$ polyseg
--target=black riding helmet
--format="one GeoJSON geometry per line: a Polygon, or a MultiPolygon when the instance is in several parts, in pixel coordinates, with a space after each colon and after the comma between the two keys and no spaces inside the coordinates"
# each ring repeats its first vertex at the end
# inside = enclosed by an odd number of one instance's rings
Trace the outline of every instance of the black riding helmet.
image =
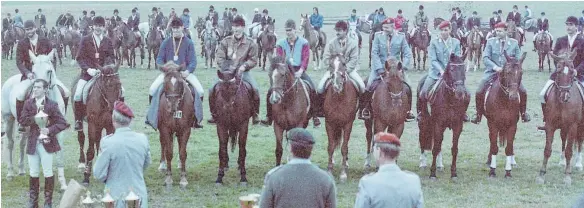
{"type": "Polygon", "coordinates": [[[95,17],[93,22],[95,26],[105,26],[105,20],[102,16],[98,16],[96,17],[95,17]]]}

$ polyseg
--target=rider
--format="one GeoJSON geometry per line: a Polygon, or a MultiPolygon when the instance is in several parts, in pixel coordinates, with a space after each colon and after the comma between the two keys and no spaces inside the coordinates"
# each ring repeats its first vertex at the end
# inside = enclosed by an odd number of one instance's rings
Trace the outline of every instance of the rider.
{"type": "Polygon", "coordinates": [[[214,7],[212,4],[209,8],[210,11],[208,11],[213,13],[213,20],[212,18],[213,27],[217,27],[218,22],[219,18],[219,16],[217,12],[218,11],[215,11],[214,7]]]}
{"type": "Polygon", "coordinates": [[[23,21],[18,9],[15,9],[14,20],[14,26],[21,27],[22,29],[23,25],[23,21]]]}
{"type": "Polygon", "coordinates": [[[83,10],[82,12],[82,16],[79,17],[78,22],[81,23],[85,23],[85,25],[80,24],[79,26],[81,30],[82,34],[82,35],[86,35],[89,30],[89,24],[88,26],[89,21],[89,17],[87,15],[87,11],[83,10]]]}
{"type": "Polygon", "coordinates": [[[252,24],[249,29],[250,38],[252,34],[252,29],[257,26],[261,24],[262,14],[259,13],[259,9],[257,8],[255,8],[254,11],[254,16],[252,20],[252,24]]]}
{"type": "Polygon", "coordinates": [[[127,22],[127,26],[133,30],[135,33],[136,31],[138,35],[139,33],[139,27],[138,27],[140,23],[140,18],[137,14],[137,13],[136,9],[132,9],[132,15],[129,16],[127,22]]]}
{"type": "MultiPolygon", "coordinates": [[[[427,102],[428,91],[434,86],[439,78],[443,75],[450,60],[450,55],[453,54],[460,57],[462,54],[461,45],[459,40],[450,36],[452,27],[450,21],[444,21],[437,26],[440,30],[440,34],[439,37],[432,39],[430,43],[428,55],[429,55],[431,64],[426,78],[420,92],[419,98],[420,102],[417,106],[418,114],[418,121],[422,119],[422,117],[428,115],[427,102]]],[[[465,115],[466,122],[469,118],[465,115]]]]}
{"type": "MultiPolygon", "coordinates": [[[[365,85],[361,77],[359,76],[358,72],[357,64],[359,60],[359,50],[355,39],[348,38],[348,23],[340,19],[335,25],[336,37],[329,41],[327,49],[324,54],[323,61],[323,65],[328,65],[330,60],[331,55],[341,54],[346,67],[348,77],[357,83],[359,94],[364,93],[365,85]]],[[[324,100],[323,94],[326,90],[326,83],[332,75],[330,71],[326,71],[319,83],[317,89],[317,94],[316,99],[318,104],[316,113],[321,114],[322,113],[322,107],[324,100]]]]}
{"type": "MultiPolygon", "coordinates": [[[[80,42],[76,59],[81,70],[81,75],[74,93],[75,109],[74,115],[75,119],[75,131],[83,131],[83,118],[86,114],[85,110],[85,106],[83,102],[83,89],[86,83],[101,72],[98,68],[115,63],[114,49],[111,44],[111,40],[105,34],[105,19],[101,16],[97,16],[94,20],[93,33],[83,37],[80,42]]],[[[124,90],[122,86],[122,95],[120,99],[123,100],[123,94],[124,90]]]]}
{"type": "MultiPolygon", "coordinates": [[[[53,49],[51,42],[45,37],[39,36],[36,32],[37,28],[33,20],[27,20],[24,25],[26,36],[24,40],[18,42],[16,50],[16,65],[22,75],[21,81],[15,89],[17,89],[16,93],[17,103],[16,102],[17,117],[19,117],[23,109],[24,104],[29,87],[32,85],[36,75],[32,71],[33,63],[29,55],[29,51],[31,51],[36,55],[48,55],[53,49]]],[[[55,80],[57,85],[62,87],[66,97],[69,97],[70,93],[68,89],[60,80],[55,80]]],[[[52,57],[53,68],[56,69],[56,58],[52,57]]],[[[23,127],[21,126],[18,131],[24,131],[23,127]]]]}
{"type": "MultiPolygon", "coordinates": [[[[407,21],[405,17],[403,16],[402,11],[400,8],[396,17],[394,20],[395,24],[395,28],[400,32],[405,33],[408,31],[404,31],[404,25],[402,24],[406,23],[407,25],[406,21],[407,21]]],[[[405,26],[407,26],[406,24],[405,26]]]]}
{"type": "Polygon", "coordinates": [[[374,34],[374,33],[382,30],[381,27],[381,23],[387,18],[382,7],[376,11],[376,14],[373,19],[373,29],[372,33],[374,34]]]}
{"type": "MultiPolygon", "coordinates": [[[[384,63],[391,57],[395,57],[399,60],[403,58],[404,71],[407,71],[407,67],[409,67],[412,59],[412,51],[407,41],[404,33],[396,31],[394,25],[394,18],[388,18],[382,22],[383,31],[377,32],[375,33],[375,37],[372,44],[371,59],[371,71],[367,83],[362,102],[360,101],[361,108],[363,109],[358,119],[370,119],[370,105],[373,94],[375,90],[373,82],[380,79],[380,75],[384,70],[384,63]]],[[[412,103],[412,91],[410,86],[405,79],[404,82],[408,90],[406,92],[411,106],[412,103]]],[[[414,114],[410,111],[408,111],[407,120],[415,119],[414,114]]]]}
{"type": "MultiPolygon", "coordinates": [[[[475,11],[474,10],[471,17],[467,19],[467,26],[468,30],[465,35],[466,37],[470,32],[471,30],[475,30],[479,28],[480,28],[481,24],[480,19],[481,18],[477,16],[477,12],[475,11]]],[[[482,37],[483,36],[481,32],[477,33],[482,37]]]]}
{"type": "Polygon", "coordinates": [[[153,7],[152,10],[152,16],[154,19],[153,25],[151,25],[151,27],[156,28],[159,32],[164,40],[165,37],[165,34],[162,29],[164,23],[163,22],[163,16],[158,14],[158,9],[157,7],[153,7]]]}
{"type": "Polygon", "coordinates": [[[183,22],[184,32],[189,39],[191,39],[191,34],[189,29],[191,25],[191,21],[190,23],[191,18],[189,13],[191,12],[188,10],[190,9],[186,8],[183,10],[183,14],[180,16],[180,20],[183,22]]]}
{"type": "Polygon", "coordinates": [[[69,10],[64,14],[61,14],[58,18],[56,22],[56,26],[59,28],[60,27],[66,27],[68,28],[72,26],[74,22],[74,18],[71,14],[69,10]]]}
{"type": "Polygon", "coordinates": [[[266,25],[270,24],[273,20],[271,19],[273,18],[268,15],[268,10],[266,9],[265,8],[262,12],[262,17],[260,21],[262,27],[260,32],[260,36],[261,34],[264,30],[266,26],[266,25]]]}
{"type": "Polygon", "coordinates": [[[11,18],[11,14],[9,13],[8,12],[5,18],[3,18],[2,25],[2,34],[4,37],[4,32],[8,30],[12,25],[13,23],[13,19],[11,18]]]}
{"type": "Polygon", "coordinates": [[[518,9],[517,5],[514,5],[513,7],[513,11],[508,13],[508,15],[506,19],[507,22],[512,21],[513,21],[516,26],[517,29],[522,36],[523,34],[523,30],[521,27],[521,16],[519,12],[518,13],[518,9]]]}
{"type": "MultiPolygon", "coordinates": [[[[503,52],[506,52],[510,57],[514,57],[518,59],[521,55],[521,50],[518,45],[518,41],[512,38],[508,38],[507,33],[506,22],[502,22],[495,25],[495,29],[496,37],[490,38],[487,41],[483,54],[483,61],[486,68],[483,79],[482,79],[476,92],[476,109],[477,113],[471,122],[477,124],[481,121],[484,110],[485,94],[488,87],[493,80],[497,77],[497,73],[503,70],[503,67],[507,61],[503,52]],[[504,45],[505,50],[501,49],[504,45]]],[[[520,84],[519,88],[520,100],[520,108],[521,118],[523,122],[530,122],[530,115],[526,112],[527,94],[523,84],[520,84]]]]}
{"type": "Polygon", "coordinates": [[[119,12],[118,9],[115,9],[113,13],[113,15],[110,20],[111,22],[110,26],[114,28],[117,27],[118,22],[121,22],[122,20],[122,19],[119,15],[118,17],[119,12]]]}
{"type": "MultiPolygon", "coordinates": [[[[350,29],[354,31],[358,37],[358,47],[361,48],[362,38],[362,37],[359,30],[361,23],[360,19],[357,17],[356,13],[356,9],[353,9],[351,15],[348,20],[348,24],[350,29]]],[[[324,62],[322,63],[326,63],[328,62],[324,62]]]]}
{"type": "MultiPolygon", "coordinates": [[[[202,102],[204,94],[204,90],[201,84],[197,78],[193,73],[196,67],[197,62],[194,42],[190,39],[185,37],[184,32],[184,28],[181,20],[176,18],[171,21],[172,38],[165,39],[160,46],[160,52],[158,55],[156,62],[159,66],[163,66],[167,62],[172,61],[176,64],[180,65],[185,64],[187,68],[180,72],[182,76],[191,86],[194,87],[200,97],[199,99],[195,98],[195,103],[202,102]]],[[[151,103],[152,99],[159,87],[163,84],[164,80],[165,74],[161,73],[154,81],[150,87],[149,102],[151,103]]],[[[202,128],[201,122],[202,114],[196,118],[197,121],[193,123],[193,128],[202,128]]],[[[197,104],[195,108],[195,112],[202,113],[202,105],[197,104]]]]}
{"type": "MultiPolygon", "coordinates": [[[[289,69],[293,72],[295,77],[303,80],[309,83],[311,90],[314,89],[314,84],[306,72],[308,65],[310,54],[310,47],[309,43],[306,39],[296,35],[296,24],[294,20],[290,19],[285,22],[286,38],[278,41],[276,45],[276,55],[282,57],[286,57],[286,61],[289,69]]],[[[310,105],[311,108],[308,116],[313,118],[313,123],[314,127],[318,127],[320,125],[320,121],[316,114],[315,110],[318,104],[313,102],[316,100],[314,98],[310,100],[315,105],[310,105]]],[[[272,121],[272,107],[269,101],[272,92],[270,89],[267,96],[268,100],[267,105],[267,119],[261,122],[265,125],[271,125],[272,121]]]]}
{"type": "MultiPolygon", "coordinates": [[[[577,57],[573,61],[574,68],[577,72],[577,78],[580,82],[584,81],[584,38],[577,34],[577,28],[578,20],[575,16],[571,16],[566,19],[565,26],[567,32],[566,36],[559,37],[556,42],[553,52],[554,54],[559,55],[560,51],[571,51],[575,49],[577,52],[577,57]]],[[[546,93],[553,84],[556,76],[556,72],[554,71],[540,93],[540,97],[542,106],[542,111],[545,112],[546,98],[546,93]]],[[[544,125],[538,127],[539,130],[545,130],[545,122],[544,125]]]]}
{"type": "Polygon", "coordinates": [[[536,49],[536,40],[539,35],[544,32],[550,37],[550,48],[552,47],[553,43],[553,37],[549,31],[549,24],[548,20],[545,16],[545,12],[541,12],[541,18],[538,19],[537,24],[538,29],[538,33],[534,35],[533,40],[534,48],[533,50],[535,53],[536,49]]]}
{"type": "Polygon", "coordinates": [[[88,24],[89,28],[91,28],[92,30],[93,26],[93,22],[95,18],[95,11],[91,10],[93,11],[90,11],[89,19],[88,20],[88,24]]]}
{"type": "Polygon", "coordinates": [[[582,16],[578,19],[579,23],[578,29],[582,34],[582,32],[584,29],[584,10],[582,10],[582,16]]]}
{"type": "MultiPolygon", "coordinates": [[[[257,82],[255,80],[251,75],[249,71],[257,65],[258,59],[258,46],[255,41],[243,33],[245,26],[245,20],[240,16],[236,16],[232,22],[233,30],[233,35],[228,36],[223,39],[217,49],[217,65],[222,68],[226,60],[232,60],[237,70],[237,74],[241,76],[242,81],[249,83],[252,88],[252,95],[253,101],[252,105],[253,113],[252,124],[258,124],[259,122],[258,116],[259,112],[260,101],[257,82]]],[[[216,82],[210,90],[210,96],[209,103],[215,103],[215,88],[218,82],[216,82]]],[[[215,121],[216,111],[222,109],[215,109],[215,105],[210,105],[212,117],[208,122],[213,124],[215,121]]]]}
{"type": "Polygon", "coordinates": [[[42,28],[46,28],[46,18],[44,14],[42,14],[42,9],[39,8],[38,11],[38,13],[35,17],[35,22],[39,21],[38,22],[40,27],[42,28]]]}
{"type": "Polygon", "coordinates": [[[318,37],[319,42],[321,42],[323,41],[320,29],[322,28],[323,24],[323,17],[319,12],[318,8],[317,7],[313,7],[313,13],[310,17],[310,22],[318,37]]]}
{"type": "Polygon", "coordinates": [[[525,5],[525,12],[523,18],[524,18],[524,22],[528,21],[528,20],[532,19],[532,12],[530,8],[529,9],[527,5],[525,5]]]}
{"type": "MultiPolygon", "coordinates": [[[[424,12],[424,6],[422,5],[419,6],[419,11],[415,16],[415,24],[413,29],[411,30],[410,35],[411,36],[413,37],[416,32],[418,29],[418,28],[422,27],[423,24],[427,24],[428,22],[428,18],[424,12]]],[[[428,30],[429,35],[430,33],[430,31],[428,30]]],[[[428,28],[426,25],[426,29],[428,29],[428,28]]]]}
{"type": "Polygon", "coordinates": [[[498,11],[493,11],[493,16],[494,17],[490,18],[489,23],[491,31],[494,31],[495,27],[494,26],[498,23],[502,21],[499,16],[497,12],[498,11]]]}

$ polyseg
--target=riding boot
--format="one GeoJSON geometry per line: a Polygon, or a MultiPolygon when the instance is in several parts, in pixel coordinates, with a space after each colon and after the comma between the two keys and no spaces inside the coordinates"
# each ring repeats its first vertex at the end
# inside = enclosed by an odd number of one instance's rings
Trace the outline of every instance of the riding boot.
{"type": "Polygon", "coordinates": [[[324,95],[322,94],[315,93],[314,106],[315,104],[315,111],[314,113],[316,117],[324,117],[323,105],[324,103],[324,95]]]}
{"type": "Polygon", "coordinates": [[[409,104],[408,109],[406,120],[407,122],[412,121],[417,118],[415,116],[411,111],[412,105],[412,103],[413,96],[412,95],[412,91],[409,85],[406,82],[406,94],[408,97],[409,104]]]}
{"type": "Polygon", "coordinates": [[[39,199],[39,193],[40,189],[39,184],[39,177],[30,177],[29,180],[29,200],[27,206],[27,208],[37,208],[39,207],[38,203],[39,199]]]}
{"type": "Polygon", "coordinates": [[[272,106],[270,102],[270,99],[272,92],[270,89],[267,94],[266,101],[266,120],[262,120],[261,123],[263,125],[267,126],[271,125],[273,120],[272,119],[272,106]]]}
{"type": "Polygon", "coordinates": [[[210,93],[209,100],[209,107],[211,114],[211,118],[206,121],[211,124],[215,124],[216,123],[215,119],[216,115],[215,108],[215,101],[214,88],[213,88],[210,93]]]}
{"type": "Polygon", "coordinates": [[[526,89],[521,89],[519,90],[520,98],[520,108],[521,118],[523,122],[529,122],[531,119],[529,113],[526,112],[527,102],[527,96],[525,91],[524,90],[526,89]]]}
{"type": "Polygon", "coordinates": [[[253,125],[257,125],[260,121],[258,117],[259,113],[260,101],[259,92],[255,91],[256,90],[251,90],[253,100],[252,101],[253,106],[252,119],[252,123],[253,125]]]}
{"type": "Polygon", "coordinates": [[[52,201],[54,186],[54,177],[50,176],[52,177],[45,177],[45,189],[44,193],[45,199],[44,204],[44,208],[52,208],[52,201]]]}
{"type": "Polygon", "coordinates": [[[541,105],[543,116],[542,117],[543,123],[544,121],[543,125],[538,125],[537,128],[539,130],[545,130],[545,124],[546,120],[545,122],[546,112],[545,114],[546,105],[547,104],[543,103],[541,105]]]}
{"type": "Polygon", "coordinates": [[[484,86],[482,90],[476,94],[475,99],[476,109],[476,113],[475,117],[470,121],[475,124],[479,124],[481,121],[484,111],[484,93],[486,86],[484,86]]]}
{"type": "MultiPolygon", "coordinates": [[[[204,126],[200,123],[203,121],[198,121],[195,114],[194,116],[193,114],[194,120],[192,127],[195,129],[202,129],[203,127],[204,126]]],[[[205,98],[201,96],[201,97],[198,98],[201,100],[201,104],[202,103],[204,99],[205,98]]]]}
{"type": "Polygon", "coordinates": [[[152,100],[153,96],[151,95],[149,95],[149,105],[151,105],[152,100]]]}
{"type": "Polygon", "coordinates": [[[320,126],[320,120],[317,115],[318,115],[319,110],[319,106],[320,104],[318,100],[318,96],[316,92],[314,91],[312,91],[310,92],[311,96],[311,101],[312,105],[310,107],[308,115],[309,116],[313,118],[313,124],[314,128],[316,128],[320,126]]]}
{"type": "Polygon", "coordinates": [[[367,90],[361,95],[360,99],[359,104],[362,109],[360,114],[359,115],[359,119],[364,120],[370,119],[371,117],[370,108],[371,110],[370,104],[371,106],[371,101],[373,92],[369,90],[367,90]]]}
{"type": "Polygon", "coordinates": [[[74,106],[75,104],[74,120],[75,118],[75,131],[82,131],[83,129],[83,117],[85,114],[85,105],[81,102],[83,101],[75,101],[74,106]]]}
{"type": "MultiPolygon", "coordinates": [[[[16,101],[17,121],[20,118],[22,113],[25,101],[16,100],[18,101],[16,101]]],[[[20,132],[24,132],[25,130],[25,126],[19,123],[18,131],[20,132]]]]}
{"type": "Polygon", "coordinates": [[[536,52],[536,41],[533,41],[533,47],[534,45],[533,52],[536,52]]]}

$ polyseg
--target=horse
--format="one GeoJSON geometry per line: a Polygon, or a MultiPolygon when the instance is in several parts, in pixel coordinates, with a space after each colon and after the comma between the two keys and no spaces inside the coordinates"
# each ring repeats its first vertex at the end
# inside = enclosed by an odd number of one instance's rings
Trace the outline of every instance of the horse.
{"type": "Polygon", "coordinates": [[[433,23],[434,29],[435,31],[439,25],[444,21],[445,21],[445,19],[438,17],[437,17],[433,19],[433,23]]]}
{"type": "Polygon", "coordinates": [[[209,21],[207,21],[206,29],[204,31],[202,35],[203,44],[204,46],[203,48],[205,60],[205,66],[208,70],[209,66],[209,62],[212,69],[215,58],[215,56],[219,39],[219,35],[216,30],[212,27],[212,23],[209,21]]]}
{"type": "Polygon", "coordinates": [[[384,73],[381,74],[381,80],[370,84],[373,85],[378,85],[372,95],[371,108],[372,118],[365,120],[367,148],[367,156],[365,162],[365,168],[369,168],[371,167],[370,163],[373,144],[372,143],[373,135],[379,132],[383,132],[387,131],[394,134],[399,138],[401,138],[405,125],[404,125],[410,105],[407,95],[407,89],[404,83],[404,68],[401,62],[395,57],[390,57],[384,64],[384,73]]]}
{"type": "Polygon", "coordinates": [[[114,55],[117,61],[122,61],[123,59],[120,48],[122,43],[122,35],[118,33],[115,29],[115,28],[108,26],[109,23],[106,23],[106,34],[109,39],[110,39],[111,43],[114,53],[114,55]]]}
{"type": "Polygon", "coordinates": [[[301,14],[301,28],[304,32],[304,36],[310,44],[311,49],[315,66],[315,70],[320,70],[320,63],[323,58],[326,43],[327,39],[325,33],[321,31],[317,34],[317,31],[311,26],[309,16],[306,14],[301,14]]]}
{"type": "MultiPolygon", "coordinates": [[[[121,62],[118,62],[114,65],[110,65],[99,67],[101,73],[93,78],[95,82],[87,92],[88,92],[86,104],[86,117],[88,125],[88,140],[89,144],[86,154],[84,150],[85,135],[83,131],[78,131],[78,140],[80,148],[80,153],[78,169],[84,170],[84,177],[83,184],[88,185],[91,173],[92,163],[95,155],[95,151],[99,152],[100,146],[101,134],[104,128],[106,130],[106,134],[110,134],[114,133],[114,128],[112,122],[112,113],[115,101],[119,100],[121,96],[121,83],[118,71],[121,62]]],[[[75,92],[77,83],[77,79],[74,79],[74,83],[71,89],[71,92],[75,92]]],[[[71,102],[74,102],[73,97],[75,96],[71,96],[71,102]]]]}
{"type": "Polygon", "coordinates": [[[466,52],[468,55],[469,60],[465,71],[469,71],[472,64],[473,71],[476,71],[478,67],[479,68],[480,68],[480,64],[482,61],[482,56],[481,58],[482,50],[482,40],[481,33],[482,32],[477,29],[472,29],[466,38],[467,45],[467,49],[466,52]]]}
{"type": "Polygon", "coordinates": [[[260,34],[258,42],[260,47],[259,48],[258,57],[259,55],[258,61],[259,59],[259,66],[262,67],[262,70],[265,71],[266,64],[266,60],[268,57],[272,57],[274,53],[276,41],[275,29],[274,28],[275,18],[272,22],[266,25],[264,31],[260,34]]]}
{"type": "MultiPolygon", "coordinates": [[[[17,123],[16,100],[17,95],[15,89],[21,81],[22,75],[20,74],[14,75],[4,82],[2,89],[2,125],[3,123],[2,135],[6,134],[7,138],[7,143],[3,143],[7,146],[8,153],[8,164],[7,179],[11,180],[14,176],[13,167],[13,159],[14,143],[19,142],[20,149],[19,168],[19,175],[24,175],[25,173],[24,161],[26,149],[25,148],[29,134],[28,130],[20,135],[20,141],[14,137],[14,129],[17,123]]],[[[40,55],[36,56],[29,50],[29,55],[33,63],[32,72],[36,75],[37,79],[42,79],[49,82],[49,88],[47,96],[57,103],[62,114],[65,115],[67,106],[67,101],[61,88],[56,85],[58,81],[55,70],[51,61],[52,61],[55,52],[54,49],[47,55],[40,55]]],[[[64,159],[62,151],[58,151],[57,154],[57,163],[63,164],[64,159]]],[[[60,145],[63,145],[64,131],[56,135],[60,145]]],[[[26,98],[29,97],[31,86],[27,92],[26,98]]]]}
{"type": "Polygon", "coordinates": [[[48,34],[48,38],[51,43],[52,47],[56,49],[57,50],[55,55],[57,56],[59,63],[59,65],[62,65],[62,46],[62,41],[61,37],[59,33],[55,27],[52,27],[48,34]]]}
{"type": "Polygon", "coordinates": [[[526,56],[526,52],[523,53],[520,59],[512,58],[504,50],[504,54],[507,61],[503,67],[502,71],[497,73],[497,77],[493,82],[490,88],[485,95],[485,114],[489,130],[490,148],[487,163],[490,167],[489,177],[496,178],[496,156],[498,152],[497,139],[501,147],[506,147],[505,152],[507,156],[505,168],[506,171],[505,178],[510,178],[512,166],[516,165],[514,157],[514,148],[513,144],[517,128],[517,123],[519,119],[520,100],[525,98],[520,98],[519,89],[521,85],[522,73],[523,73],[522,64],[526,56]]]}
{"type": "Polygon", "coordinates": [[[11,25],[9,29],[5,31],[2,35],[2,47],[3,57],[4,59],[8,59],[8,55],[10,55],[10,60],[13,60],[14,46],[18,44],[18,42],[24,39],[26,35],[25,31],[23,28],[12,25],[11,25]]]}
{"type": "Polygon", "coordinates": [[[197,35],[198,39],[202,39],[202,32],[205,26],[205,23],[204,18],[200,17],[197,17],[197,21],[195,23],[194,27],[197,31],[197,35]]]}
{"type": "Polygon", "coordinates": [[[508,22],[507,20],[507,25],[508,37],[512,38],[518,41],[519,47],[522,47],[523,45],[523,36],[516,27],[516,26],[513,20],[509,20],[508,22]]]}
{"type": "Polygon", "coordinates": [[[219,140],[219,164],[218,175],[216,180],[216,184],[223,185],[223,178],[228,168],[229,159],[228,150],[228,143],[231,143],[231,153],[235,151],[236,145],[239,145],[238,168],[240,172],[240,186],[247,186],[246,170],[245,161],[247,152],[246,147],[249,125],[249,121],[253,114],[253,100],[251,94],[251,86],[243,81],[241,77],[237,75],[237,70],[235,64],[232,60],[228,60],[221,66],[221,70],[217,70],[219,81],[216,87],[213,103],[209,98],[209,105],[217,106],[216,117],[217,133],[219,140]]]}
{"type": "Polygon", "coordinates": [[[340,175],[340,179],[343,183],[347,180],[348,164],[348,146],[357,110],[357,105],[359,98],[359,91],[351,81],[348,74],[344,56],[341,54],[335,54],[329,59],[328,68],[331,74],[330,86],[326,87],[323,102],[323,109],[326,122],[326,130],[328,138],[328,152],[329,158],[328,169],[328,173],[332,176],[334,164],[334,151],[342,144],[341,150],[342,156],[342,170],[340,175]]]}
{"type": "Polygon", "coordinates": [[[291,70],[290,71],[284,57],[276,56],[271,62],[270,76],[272,81],[271,94],[269,101],[272,105],[273,126],[276,138],[276,148],[275,152],[276,156],[276,166],[280,166],[283,150],[282,143],[284,132],[294,128],[306,128],[309,120],[310,98],[309,86],[300,78],[296,78],[291,70]]]}
{"type": "MultiPolygon", "coordinates": [[[[422,119],[418,122],[419,130],[419,141],[421,153],[420,158],[420,168],[426,168],[426,150],[432,150],[432,165],[430,169],[430,178],[436,181],[436,168],[443,169],[441,149],[445,131],[447,127],[452,130],[452,147],[451,180],[457,180],[457,168],[456,168],[458,149],[458,143],[463,127],[463,122],[466,111],[470,102],[470,94],[467,90],[465,85],[466,77],[465,72],[466,72],[464,64],[467,54],[465,54],[461,57],[451,54],[449,62],[442,77],[438,80],[433,88],[433,92],[428,92],[427,98],[430,109],[430,115],[422,115],[422,119]]],[[[420,92],[427,75],[421,79],[417,89],[418,99],[417,103],[420,103],[420,92]]],[[[418,110],[428,107],[419,105],[418,110]]]]}
{"type": "Polygon", "coordinates": [[[550,52],[550,56],[557,62],[557,68],[555,81],[554,85],[550,88],[545,107],[543,108],[544,112],[546,136],[546,140],[543,163],[539,175],[536,179],[537,184],[544,184],[548,160],[552,152],[552,145],[554,134],[557,129],[561,129],[562,151],[562,156],[560,165],[565,165],[565,176],[564,181],[566,185],[571,185],[571,177],[572,167],[570,164],[572,156],[573,146],[575,141],[578,148],[575,167],[580,170],[583,168],[581,155],[582,143],[584,138],[582,134],[584,129],[583,122],[583,98],[581,95],[581,89],[578,89],[578,80],[576,79],[577,71],[574,69],[573,60],[576,56],[577,52],[575,51],[563,53],[559,57],[550,52]]]}
{"type": "Polygon", "coordinates": [[[165,74],[160,102],[158,108],[158,126],[161,149],[161,166],[166,163],[166,167],[160,170],[166,169],[165,185],[170,188],[173,182],[172,173],[173,145],[174,135],[177,139],[179,148],[181,177],[179,184],[183,189],[188,183],[186,173],[187,146],[190,135],[195,113],[192,105],[194,98],[186,81],[182,76],[180,72],[184,66],[179,66],[173,62],[169,62],[160,68],[165,74]]]}
{"type": "Polygon", "coordinates": [[[77,51],[79,44],[81,40],[81,36],[79,32],[75,30],[70,30],[65,27],[60,27],[62,28],[58,28],[62,37],[62,41],[61,46],[63,50],[63,57],[67,57],[66,53],[67,49],[67,45],[69,47],[70,51],[71,58],[74,60],[77,53],[77,51]]]}
{"type": "Polygon", "coordinates": [[[416,68],[416,65],[418,70],[424,70],[426,69],[425,64],[427,58],[428,48],[430,41],[431,38],[429,33],[427,29],[427,24],[423,23],[421,27],[417,30],[412,38],[413,38],[413,45],[412,50],[414,62],[414,68],[416,68]],[[421,50],[423,53],[423,60],[422,64],[423,66],[424,67],[420,68],[421,53],[420,55],[421,50]]]}
{"type": "Polygon", "coordinates": [[[551,41],[551,37],[548,33],[544,32],[542,32],[535,40],[535,48],[538,54],[539,60],[538,59],[539,72],[542,72],[544,69],[544,65],[546,57],[547,57],[548,65],[548,71],[551,72],[551,67],[549,54],[552,50],[551,41]]]}
{"type": "Polygon", "coordinates": [[[128,27],[126,23],[120,22],[116,28],[116,35],[121,41],[121,47],[122,53],[121,64],[123,64],[123,59],[126,58],[129,68],[136,68],[136,59],[135,61],[136,55],[135,48],[140,48],[141,65],[143,65],[144,54],[144,50],[142,46],[142,42],[140,37],[137,37],[135,33],[128,27]]]}
{"type": "MultiPolygon", "coordinates": [[[[154,55],[154,61],[155,69],[159,68],[156,62],[156,58],[158,57],[159,50],[163,40],[162,36],[158,30],[154,27],[150,27],[149,31],[146,38],[146,44],[148,51],[148,67],[146,68],[150,69],[151,67],[152,58],[154,55]]],[[[152,18],[150,18],[150,21],[156,21],[152,18]]],[[[152,25],[154,24],[149,24],[152,25]]]]}

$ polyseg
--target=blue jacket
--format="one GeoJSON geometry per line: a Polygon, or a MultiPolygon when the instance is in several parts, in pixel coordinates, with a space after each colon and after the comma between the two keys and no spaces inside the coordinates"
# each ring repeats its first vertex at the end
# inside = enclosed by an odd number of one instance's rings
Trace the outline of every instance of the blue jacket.
{"type": "Polygon", "coordinates": [[[382,31],[375,33],[375,37],[372,44],[371,63],[371,70],[378,70],[378,72],[382,72],[384,69],[384,64],[390,56],[396,57],[398,59],[403,56],[402,66],[407,69],[410,67],[410,63],[412,59],[412,52],[406,40],[404,33],[398,32],[393,33],[389,47],[387,43],[388,41],[388,36],[382,31]]]}
{"type": "Polygon", "coordinates": [[[431,64],[428,76],[433,79],[438,79],[440,76],[440,70],[445,70],[450,58],[450,54],[453,53],[457,56],[461,56],[461,46],[459,40],[451,37],[448,40],[444,41],[439,37],[432,39],[430,44],[429,51],[428,56],[429,54],[431,64]]]}
{"type": "Polygon", "coordinates": [[[187,29],[191,26],[190,23],[190,15],[184,15],[184,14],[180,16],[180,18],[183,24],[185,29],[187,29]]]}
{"type": "Polygon", "coordinates": [[[378,14],[374,17],[373,22],[373,24],[378,24],[385,20],[387,18],[385,14],[378,14]]]}
{"type": "Polygon", "coordinates": [[[15,14],[13,18],[14,22],[13,22],[15,26],[24,27],[23,22],[23,21],[20,14],[15,14]]]}
{"type": "Polygon", "coordinates": [[[322,28],[323,24],[323,16],[319,14],[312,14],[310,17],[310,21],[312,26],[320,28],[322,28]]]}
{"type": "MultiPolygon", "coordinates": [[[[195,69],[197,64],[196,55],[194,44],[192,40],[185,36],[183,36],[178,53],[178,61],[173,61],[177,64],[180,65],[184,63],[186,65],[186,69],[191,73],[193,73],[195,69]]],[[[165,63],[174,59],[174,51],[173,42],[174,38],[167,38],[162,42],[157,59],[156,58],[156,63],[160,66],[164,65],[165,63]]],[[[175,43],[178,44],[179,40],[175,43]]]]}
{"type": "Polygon", "coordinates": [[[495,37],[488,39],[482,56],[484,64],[486,68],[485,73],[484,71],[486,77],[491,77],[497,74],[494,70],[495,67],[503,67],[506,63],[506,58],[502,51],[506,51],[508,56],[518,59],[521,57],[521,49],[519,48],[517,40],[510,38],[506,38],[503,49],[501,49],[501,43],[498,37],[495,37]]]}

